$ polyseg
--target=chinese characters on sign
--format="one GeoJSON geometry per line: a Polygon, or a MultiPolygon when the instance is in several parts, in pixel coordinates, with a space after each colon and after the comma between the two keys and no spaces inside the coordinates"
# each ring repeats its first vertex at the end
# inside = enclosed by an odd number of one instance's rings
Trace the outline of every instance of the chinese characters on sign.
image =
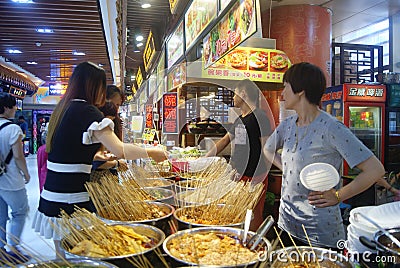
{"type": "Polygon", "coordinates": [[[344,95],[345,101],[364,101],[381,102],[385,102],[386,98],[386,90],[385,86],[379,85],[366,85],[350,84],[346,84],[344,85],[345,91],[344,95]]]}
{"type": "Polygon", "coordinates": [[[145,107],[146,118],[145,125],[146,128],[152,128],[153,122],[153,105],[149,104],[148,103],[145,107]]]}
{"type": "Polygon", "coordinates": [[[165,93],[163,96],[163,133],[166,134],[177,134],[178,132],[178,106],[177,108],[178,98],[176,91],[175,93],[165,93]]]}

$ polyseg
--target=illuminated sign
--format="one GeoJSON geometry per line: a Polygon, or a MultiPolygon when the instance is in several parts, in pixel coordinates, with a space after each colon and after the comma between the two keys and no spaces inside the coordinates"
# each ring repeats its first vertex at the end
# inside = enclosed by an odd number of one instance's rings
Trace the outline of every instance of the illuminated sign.
{"type": "Polygon", "coordinates": [[[169,2],[171,14],[175,14],[176,10],[179,0],[169,0],[169,2]]]}
{"type": "Polygon", "coordinates": [[[49,83],[49,95],[57,96],[61,96],[65,94],[67,88],[67,84],[55,83],[49,83]]]}
{"type": "Polygon", "coordinates": [[[156,50],[155,45],[155,41],[152,32],[150,31],[146,44],[143,55],[144,65],[146,71],[148,71],[154,57],[156,50]]]}
{"type": "Polygon", "coordinates": [[[183,63],[174,66],[171,70],[171,71],[168,75],[168,91],[170,91],[175,88],[181,85],[186,83],[187,73],[186,62],[181,62],[183,63]]]}
{"type": "Polygon", "coordinates": [[[242,42],[256,32],[256,7],[253,0],[238,0],[229,11],[214,27],[205,37],[203,40],[203,51],[202,58],[205,64],[205,68],[207,68],[211,65],[216,62],[242,42]]]}
{"type": "Polygon", "coordinates": [[[140,66],[139,65],[138,70],[136,76],[136,82],[138,86],[138,88],[140,88],[143,82],[143,77],[140,66]]]}
{"type": "Polygon", "coordinates": [[[375,102],[385,102],[386,100],[386,87],[381,85],[372,85],[352,84],[345,84],[344,87],[344,94],[343,92],[344,101],[364,101],[375,102]]]}
{"type": "Polygon", "coordinates": [[[152,128],[153,124],[153,106],[152,104],[149,104],[145,105],[145,112],[146,116],[145,127],[148,128],[152,128]]]}
{"type": "Polygon", "coordinates": [[[27,91],[25,90],[14,87],[11,86],[9,92],[11,95],[17,97],[15,98],[23,99],[25,98],[27,91]]]}
{"type": "Polygon", "coordinates": [[[162,121],[163,129],[163,133],[166,134],[177,134],[179,133],[178,128],[178,106],[177,108],[178,101],[178,97],[176,92],[172,93],[165,93],[163,96],[163,123],[162,121]]]}
{"type": "Polygon", "coordinates": [[[203,61],[202,76],[204,78],[238,80],[249,79],[254,81],[278,83],[282,83],[283,76],[285,72],[292,64],[286,54],[282,51],[274,49],[253,48],[243,47],[237,47],[218,61],[206,69],[203,61]]]}
{"type": "Polygon", "coordinates": [[[183,26],[183,19],[179,24],[178,26],[167,42],[167,58],[168,68],[170,68],[178,59],[184,55],[184,47],[183,26]]]}

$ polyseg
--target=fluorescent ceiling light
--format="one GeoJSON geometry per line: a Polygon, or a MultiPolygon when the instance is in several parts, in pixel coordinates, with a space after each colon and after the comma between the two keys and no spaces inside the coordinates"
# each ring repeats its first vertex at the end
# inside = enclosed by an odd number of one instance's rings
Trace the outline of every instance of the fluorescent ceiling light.
{"type": "Polygon", "coordinates": [[[19,50],[15,49],[10,49],[9,48],[8,53],[13,54],[18,54],[23,53],[19,50]]]}
{"type": "Polygon", "coordinates": [[[28,61],[27,64],[32,65],[37,65],[37,62],[33,61],[28,61]]]}
{"type": "Polygon", "coordinates": [[[103,67],[104,65],[100,63],[98,65],[99,67],[103,67]]]}
{"type": "Polygon", "coordinates": [[[144,9],[146,9],[151,7],[151,4],[147,3],[144,3],[140,6],[144,9]]]}
{"type": "Polygon", "coordinates": [[[138,35],[137,37],[136,35],[136,41],[140,42],[144,40],[142,39],[144,39],[142,35],[138,35]]]}
{"type": "Polygon", "coordinates": [[[36,31],[40,33],[53,33],[54,31],[52,29],[48,28],[37,28],[36,31]]]}
{"type": "Polygon", "coordinates": [[[137,43],[137,47],[139,47],[143,46],[143,43],[141,42],[139,43],[137,43]]]}
{"type": "Polygon", "coordinates": [[[135,53],[139,53],[140,52],[139,48],[135,47],[134,50],[135,53]]]}
{"type": "Polygon", "coordinates": [[[34,3],[33,0],[12,0],[12,2],[19,3],[34,3]]]}
{"type": "Polygon", "coordinates": [[[87,55],[83,52],[74,51],[73,54],[73,55],[78,56],[82,56],[87,55]]]}
{"type": "Polygon", "coordinates": [[[131,80],[135,80],[135,76],[133,75],[131,75],[131,80]]]}

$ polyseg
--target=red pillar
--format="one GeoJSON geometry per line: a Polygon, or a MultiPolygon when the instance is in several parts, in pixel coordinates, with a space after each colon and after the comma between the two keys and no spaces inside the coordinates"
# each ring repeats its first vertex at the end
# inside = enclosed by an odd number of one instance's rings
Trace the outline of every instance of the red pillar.
{"type": "Polygon", "coordinates": [[[327,86],[330,86],[331,76],[331,56],[332,16],[330,10],[319,6],[309,5],[287,5],[273,8],[271,12],[272,16],[269,37],[269,9],[262,13],[263,37],[276,39],[276,48],[285,52],[291,60],[292,64],[305,61],[319,66],[325,73],[327,81],[327,86]]]}

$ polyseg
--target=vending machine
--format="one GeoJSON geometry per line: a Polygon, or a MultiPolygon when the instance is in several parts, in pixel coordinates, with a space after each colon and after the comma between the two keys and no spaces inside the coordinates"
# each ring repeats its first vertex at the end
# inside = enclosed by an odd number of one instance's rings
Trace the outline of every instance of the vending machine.
{"type": "MultiPolygon", "coordinates": [[[[386,85],[352,84],[344,84],[327,88],[322,98],[322,108],[327,112],[331,114],[344,123],[375,155],[379,159],[384,163],[385,112],[386,90],[386,85]]],[[[346,162],[343,166],[343,175],[357,175],[360,171],[356,168],[350,169],[346,162]]]]}

